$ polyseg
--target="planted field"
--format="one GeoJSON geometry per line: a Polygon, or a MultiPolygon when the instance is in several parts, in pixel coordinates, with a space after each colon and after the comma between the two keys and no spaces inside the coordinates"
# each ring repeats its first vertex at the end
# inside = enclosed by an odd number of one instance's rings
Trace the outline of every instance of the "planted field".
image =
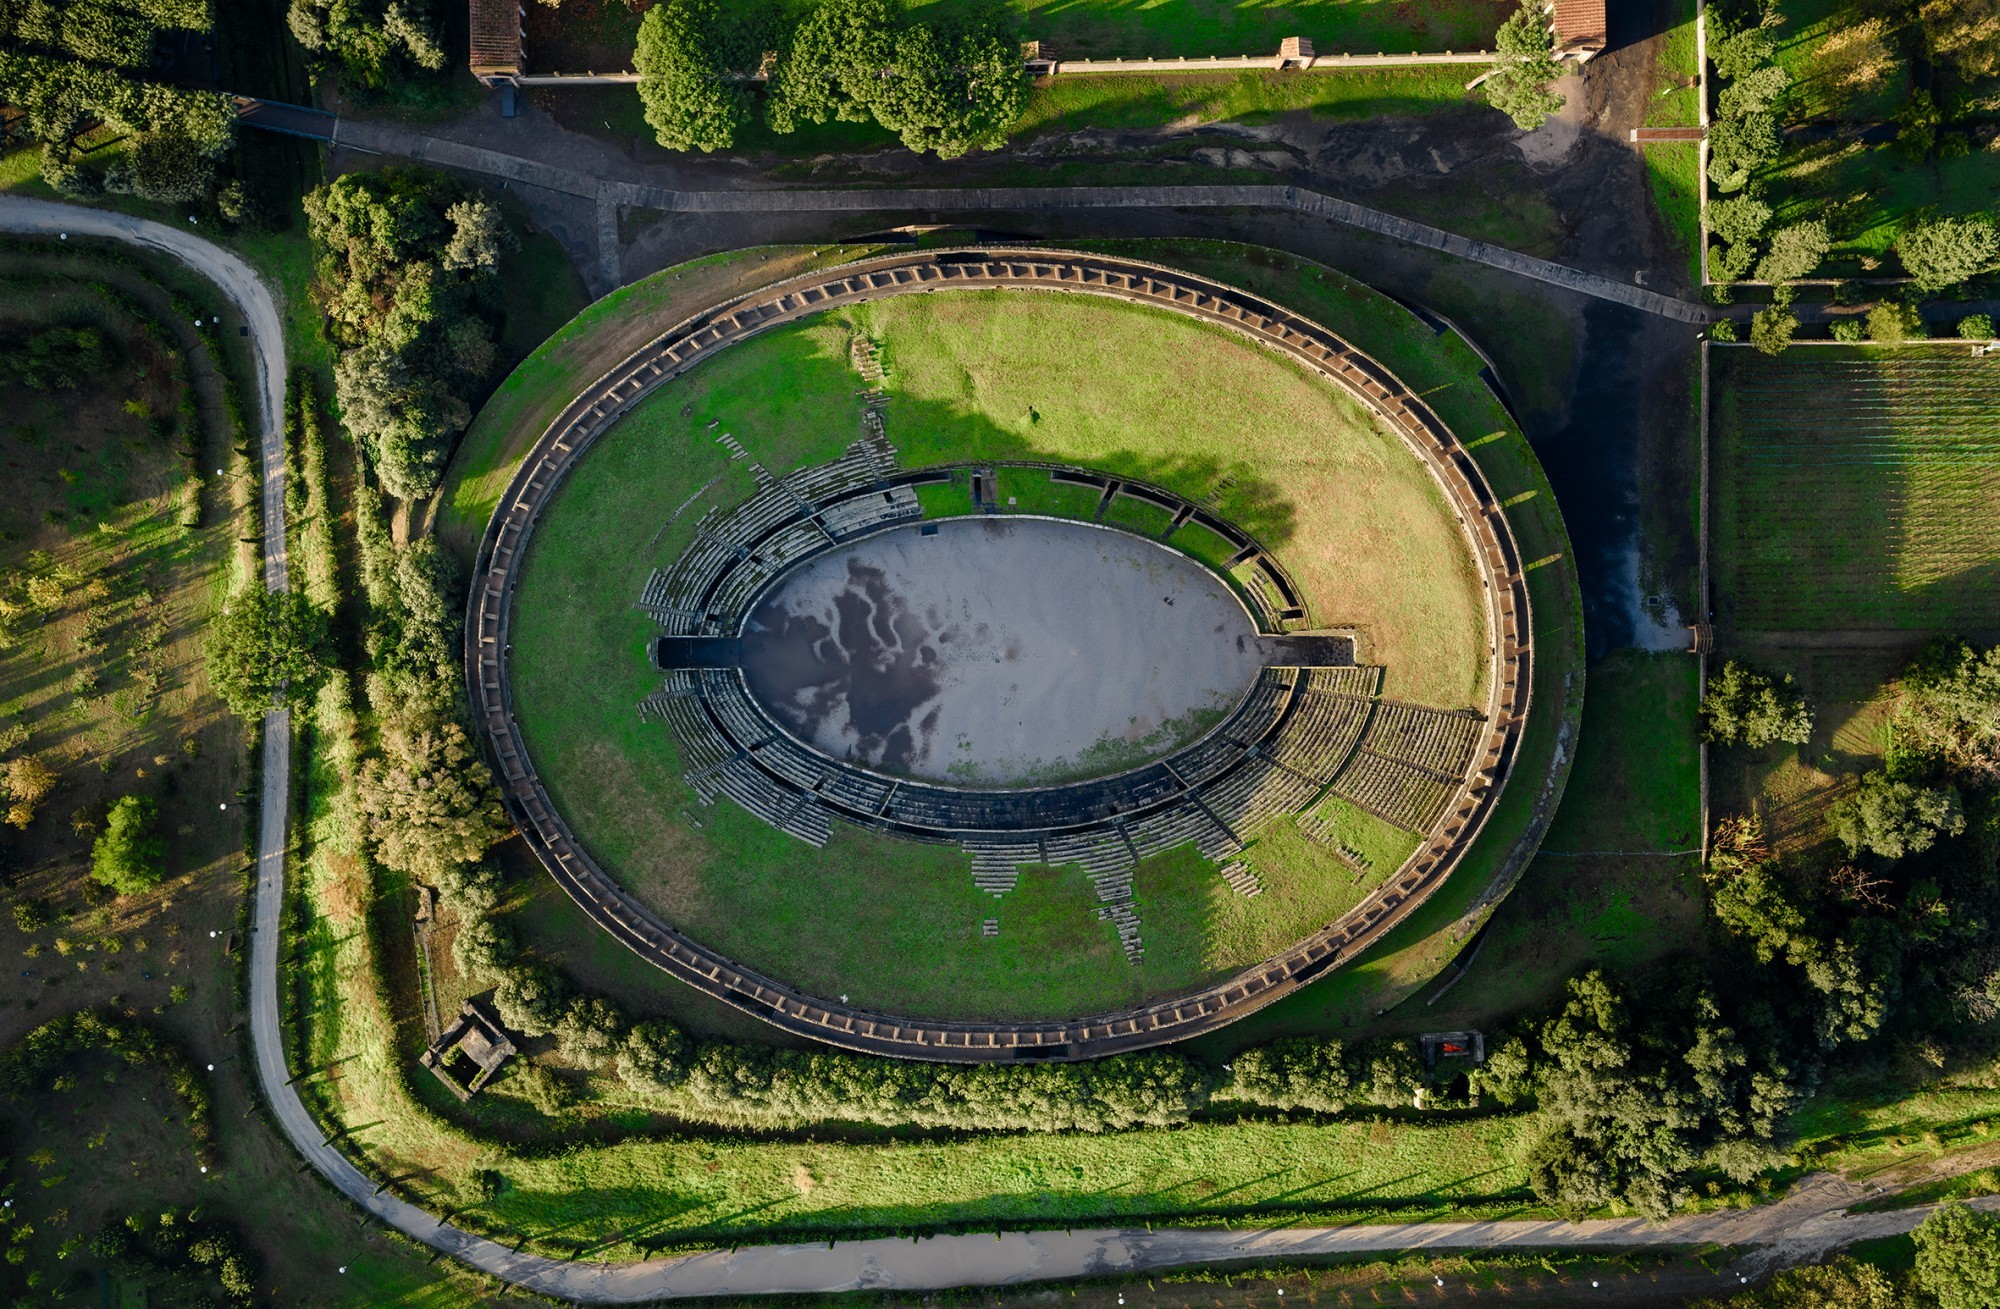
{"type": "Polygon", "coordinates": [[[1714,352],[1713,470],[1715,518],[1713,544],[1723,621],[1741,632],[1950,631],[2000,627],[2000,358],[1973,359],[1964,348],[1944,346],[1896,350],[1834,347],[1793,350],[1774,359],[1743,348],[1714,352]]]}

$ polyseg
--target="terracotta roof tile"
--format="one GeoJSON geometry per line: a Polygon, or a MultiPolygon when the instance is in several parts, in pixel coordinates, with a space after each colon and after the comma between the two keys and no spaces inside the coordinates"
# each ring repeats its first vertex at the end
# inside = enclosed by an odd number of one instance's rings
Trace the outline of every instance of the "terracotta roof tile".
{"type": "Polygon", "coordinates": [[[1555,0],[1553,24],[1557,50],[1602,50],[1607,42],[1606,0],[1555,0]]]}
{"type": "Polygon", "coordinates": [[[519,0],[470,0],[470,67],[476,72],[519,72],[522,61],[522,19],[519,0]]]}

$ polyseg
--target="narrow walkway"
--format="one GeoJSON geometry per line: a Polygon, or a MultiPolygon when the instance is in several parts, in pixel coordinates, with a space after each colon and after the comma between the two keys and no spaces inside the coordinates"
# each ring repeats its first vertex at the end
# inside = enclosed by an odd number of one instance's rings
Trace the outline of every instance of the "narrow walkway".
{"type": "Polygon", "coordinates": [[[554,165],[433,136],[392,124],[340,119],[331,135],[335,145],[493,176],[595,201],[675,213],[914,213],[927,216],[1079,209],[1210,208],[1279,209],[1311,215],[1681,322],[1704,325],[1712,316],[1705,307],[1297,187],[1275,185],[951,188],[681,191],[627,181],[601,179],[554,165]]]}

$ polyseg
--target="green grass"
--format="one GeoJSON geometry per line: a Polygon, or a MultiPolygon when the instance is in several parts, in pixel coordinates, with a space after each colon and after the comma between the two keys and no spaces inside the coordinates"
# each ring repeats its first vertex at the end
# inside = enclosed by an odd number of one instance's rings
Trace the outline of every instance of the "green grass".
{"type": "Polygon", "coordinates": [[[1593,667],[1577,763],[1577,782],[1544,843],[1543,854],[1605,851],[1653,854],[1689,852],[1699,844],[1699,787],[1695,719],[1699,689],[1696,659],[1679,652],[1656,653],[1618,652],[1593,667]]]}
{"type": "Polygon", "coordinates": [[[1743,348],[1714,352],[1715,554],[1723,618],[1738,630],[1801,632],[1852,630],[1925,632],[2000,626],[2000,518],[1992,511],[2000,493],[2000,458],[1989,439],[2000,412],[2000,359],[1973,360],[1961,346],[1915,348],[1817,347],[1772,358],[1743,348]]]}
{"type": "Polygon", "coordinates": [[[1475,65],[1282,74],[1257,72],[1169,76],[1116,75],[1061,77],[1037,86],[1015,131],[1016,137],[1094,129],[1141,129],[1183,123],[1266,120],[1285,112],[1306,111],[1316,117],[1345,120],[1426,113],[1475,101],[1463,85],[1480,70],[1475,65]]]}
{"type": "MultiPolygon", "coordinates": [[[[1254,850],[1267,894],[1246,902],[1188,851],[1151,860],[1138,874],[1138,909],[1150,947],[1143,965],[1128,966],[1079,871],[1033,875],[999,904],[974,890],[964,854],[842,826],[825,852],[813,852],[728,804],[698,808],[678,776],[669,734],[639,722],[633,708],[654,683],[641,652],[650,622],[630,605],[649,571],[678,555],[707,506],[733,504],[752,493],[751,478],[707,432],[712,420],[772,469],[831,458],[861,434],[847,339],[857,329],[886,344],[891,367],[885,423],[905,466],[980,459],[1055,459],[1143,477],[1197,499],[1233,474],[1216,506],[1280,550],[1320,622],[1362,625],[1396,696],[1458,706],[1478,695],[1483,645],[1476,587],[1456,526],[1421,467],[1344,395],[1293,365],[1179,316],[1087,298],[958,293],[873,303],[761,335],[658,391],[595,445],[542,518],[524,568],[513,631],[515,708],[546,783],[592,851],[669,920],[734,957],[802,986],[901,1011],[1054,1016],[1117,1006],[1242,968],[1337,918],[1394,866],[1358,883],[1329,851],[1296,838],[1282,822],[1254,850]],[[978,921],[997,912],[1004,925],[998,940],[981,938],[978,921]],[[712,478],[720,478],[669,524],[668,514],[712,478]],[[575,678],[579,658],[598,673],[575,678]]],[[[1163,530],[1168,516],[1126,499],[1120,513],[1138,527],[1163,530]]],[[[1002,485],[1053,490],[1038,473],[1002,485]]]]}
{"type": "MultiPolygon", "coordinates": [[[[1009,0],[1023,36],[1051,43],[1066,58],[1260,55],[1275,52],[1282,37],[1299,35],[1311,38],[1320,54],[1490,49],[1497,26],[1513,9],[1503,0],[1448,0],[1416,7],[1387,0],[1278,0],[1250,5],[1233,0],[1168,0],[1141,4],[1132,0],[1009,0]]],[[[923,16],[981,11],[978,0],[904,0],[908,8],[923,16]]]]}
{"type": "Polygon", "coordinates": [[[1701,284],[1700,247],[1703,238],[1700,220],[1699,142],[1662,142],[1645,146],[1643,152],[1649,184],[1660,220],[1675,246],[1685,258],[1689,284],[1697,287],[1701,284]]]}

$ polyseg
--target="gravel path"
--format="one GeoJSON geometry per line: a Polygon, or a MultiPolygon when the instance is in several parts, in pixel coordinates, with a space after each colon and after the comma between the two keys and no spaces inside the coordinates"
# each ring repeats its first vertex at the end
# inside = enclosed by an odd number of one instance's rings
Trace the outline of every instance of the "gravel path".
{"type": "MultiPolygon", "coordinates": [[[[696,1296],[999,1285],[1237,1259],[1317,1254],[1512,1248],[1623,1248],[1711,1243],[1751,1248],[1744,1272],[1811,1260],[1853,1241],[1907,1232],[1924,1218],[1927,1208],[1849,1215],[1845,1207],[1874,1193],[1867,1187],[1822,1173],[1808,1178],[1781,1202],[1751,1210],[1688,1215],[1655,1225],[1629,1219],[1582,1222],[1447,1222],[1241,1231],[1112,1229],[768,1246],[620,1264],[575,1263],[522,1254],[442,1222],[426,1211],[384,1193],[328,1142],[291,1086],[283,1052],[277,992],[289,772],[289,715],[273,711],[264,722],[266,749],[251,954],[251,1027],[259,1078],[277,1123],[300,1154],[344,1195],[386,1225],[507,1281],[559,1298],[590,1303],[627,1303],[696,1296]]],[[[72,233],[120,240],[164,252],[216,283],[250,325],[258,375],[260,444],[264,465],[267,586],[286,588],[283,425],[284,341],[277,307],[255,272],[229,252],[178,228],[107,212],[0,194],[0,231],[41,235],[72,233]]],[[[1973,1203],[2000,1210],[2000,1196],[1973,1203]]]]}

